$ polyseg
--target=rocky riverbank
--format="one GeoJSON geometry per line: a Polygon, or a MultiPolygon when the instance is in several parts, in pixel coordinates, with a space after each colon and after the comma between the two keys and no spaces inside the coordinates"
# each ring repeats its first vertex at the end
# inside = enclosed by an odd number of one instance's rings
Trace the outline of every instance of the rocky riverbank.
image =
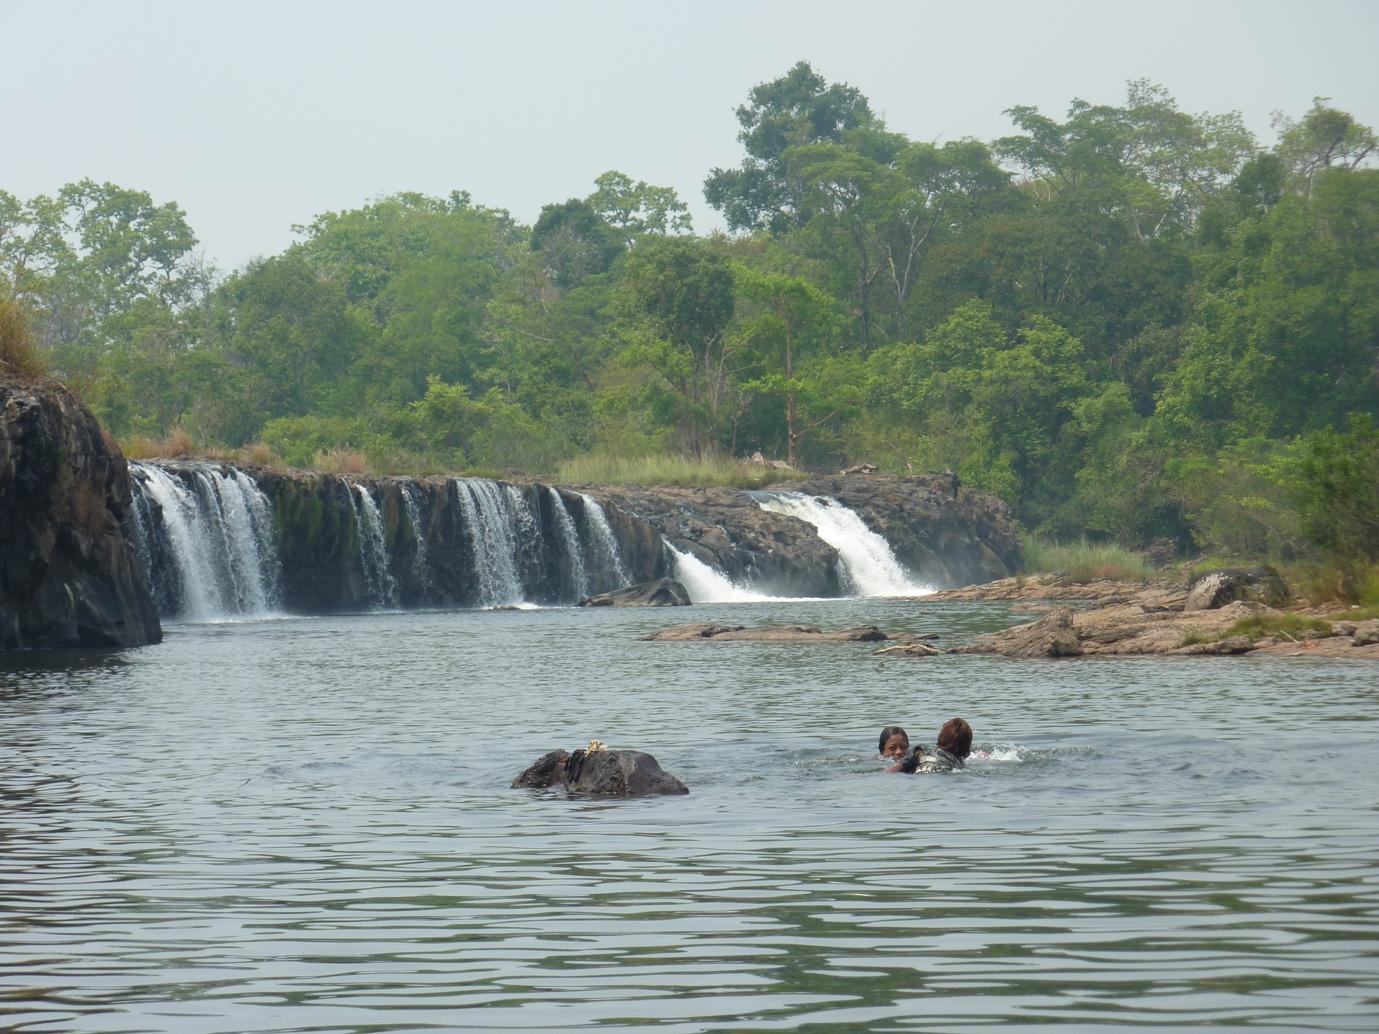
{"type": "MultiPolygon", "coordinates": [[[[1251,653],[1290,656],[1323,656],[1379,660],[1379,619],[1348,620],[1305,607],[1278,608],[1260,599],[1240,598],[1218,603],[1207,588],[1221,594],[1220,577],[1191,584],[1169,581],[1143,583],[1102,580],[1078,585],[1055,575],[1003,579],[988,584],[941,592],[924,598],[924,603],[969,600],[1019,601],[1015,609],[1042,615],[1036,620],[981,637],[949,652],[961,654],[994,654],[1016,658],[1169,655],[1235,655],[1251,653]]],[[[1258,579],[1260,595],[1273,589],[1258,579]]]]}
{"type": "Polygon", "coordinates": [[[3,375],[0,379],[0,649],[144,645],[161,640],[161,627],[146,573],[134,546],[130,484],[126,463],[118,448],[104,436],[89,409],[69,390],[54,381],[29,382],[3,375]]]}

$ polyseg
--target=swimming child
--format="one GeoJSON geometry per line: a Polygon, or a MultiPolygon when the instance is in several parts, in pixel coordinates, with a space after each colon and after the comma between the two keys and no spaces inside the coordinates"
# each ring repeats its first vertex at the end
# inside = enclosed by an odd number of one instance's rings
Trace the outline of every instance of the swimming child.
{"type": "Polygon", "coordinates": [[[936,746],[932,751],[926,751],[922,746],[918,746],[898,764],[887,771],[908,773],[949,772],[964,767],[966,758],[971,754],[972,728],[964,718],[953,718],[944,724],[939,733],[936,746]]]}
{"type": "Polygon", "coordinates": [[[905,730],[898,726],[887,726],[881,730],[878,745],[878,752],[882,757],[904,758],[908,752],[910,744],[908,736],[905,730]]]}

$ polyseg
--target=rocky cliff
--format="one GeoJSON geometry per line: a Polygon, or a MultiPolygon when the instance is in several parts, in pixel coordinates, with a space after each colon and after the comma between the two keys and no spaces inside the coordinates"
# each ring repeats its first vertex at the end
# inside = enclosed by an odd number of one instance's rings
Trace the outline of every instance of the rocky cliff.
{"type": "Polygon", "coordinates": [[[93,415],[69,390],[54,382],[30,382],[0,376],[0,649],[47,647],[130,646],[160,641],[161,628],[145,571],[136,552],[131,523],[131,489],[126,463],[118,448],[103,435],[93,415]]]}

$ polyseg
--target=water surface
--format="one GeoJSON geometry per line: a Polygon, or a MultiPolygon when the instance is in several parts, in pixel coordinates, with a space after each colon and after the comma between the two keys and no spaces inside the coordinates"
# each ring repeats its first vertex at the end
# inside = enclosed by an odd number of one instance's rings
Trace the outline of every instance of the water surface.
{"type": "Polygon", "coordinates": [[[867,645],[642,643],[636,636],[682,620],[869,622],[960,637],[1008,623],[1003,605],[861,600],[720,605],[668,611],[556,610],[390,614],[171,627],[164,645],[106,655],[8,655],[0,675],[0,1027],[17,1030],[226,1032],[623,1029],[860,1031],[1239,1024],[1262,1029],[1370,1030],[1379,1025],[1379,670],[1365,663],[1255,657],[1019,662],[983,657],[883,660],[867,645]],[[543,750],[593,739],[649,750],[693,788],[690,797],[602,803],[507,789],[512,776],[543,750]],[[970,719],[983,757],[958,776],[890,776],[872,755],[879,728],[898,721],[919,741],[954,714],[970,719]]]}

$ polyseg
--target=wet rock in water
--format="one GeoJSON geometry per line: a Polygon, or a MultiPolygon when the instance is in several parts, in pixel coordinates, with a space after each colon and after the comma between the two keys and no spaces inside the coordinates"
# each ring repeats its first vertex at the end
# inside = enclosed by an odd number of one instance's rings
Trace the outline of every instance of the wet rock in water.
{"type": "Polygon", "coordinates": [[[1259,602],[1272,607],[1281,607],[1289,602],[1290,594],[1285,581],[1270,567],[1257,567],[1245,569],[1223,569],[1200,574],[1191,579],[1183,609],[1189,612],[1217,609],[1235,601],[1259,602]]]}
{"type": "Polygon", "coordinates": [[[688,606],[692,602],[685,587],[678,581],[670,578],[659,578],[614,590],[582,599],[579,605],[585,607],[645,607],[688,606]]]}
{"type": "Polygon", "coordinates": [[[863,626],[838,630],[824,630],[817,627],[796,625],[789,626],[749,628],[739,625],[724,625],[708,623],[693,623],[661,630],[642,637],[646,641],[713,641],[810,643],[829,642],[877,642],[895,638],[875,626],[863,626]]]}
{"type": "Polygon", "coordinates": [[[900,644],[884,648],[875,652],[874,656],[881,656],[885,655],[896,656],[925,657],[940,655],[945,651],[922,642],[913,642],[915,643],[900,644]]]}
{"type": "Polygon", "coordinates": [[[956,648],[953,653],[993,653],[1014,658],[1052,658],[1081,656],[1083,650],[1073,623],[1073,610],[1060,606],[1038,621],[981,638],[966,646],[956,648]]]}
{"type": "Polygon", "coordinates": [[[591,753],[582,750],[572,753],[557,749],[545,754],[520,774],[511,785],[515,788],[540,788],[563,787],[575,794],[608,797],[621,797],[688,794],[689,790],[679,779],[664,771],[652,755],[637,750],[604,748],[591,753]]]}

